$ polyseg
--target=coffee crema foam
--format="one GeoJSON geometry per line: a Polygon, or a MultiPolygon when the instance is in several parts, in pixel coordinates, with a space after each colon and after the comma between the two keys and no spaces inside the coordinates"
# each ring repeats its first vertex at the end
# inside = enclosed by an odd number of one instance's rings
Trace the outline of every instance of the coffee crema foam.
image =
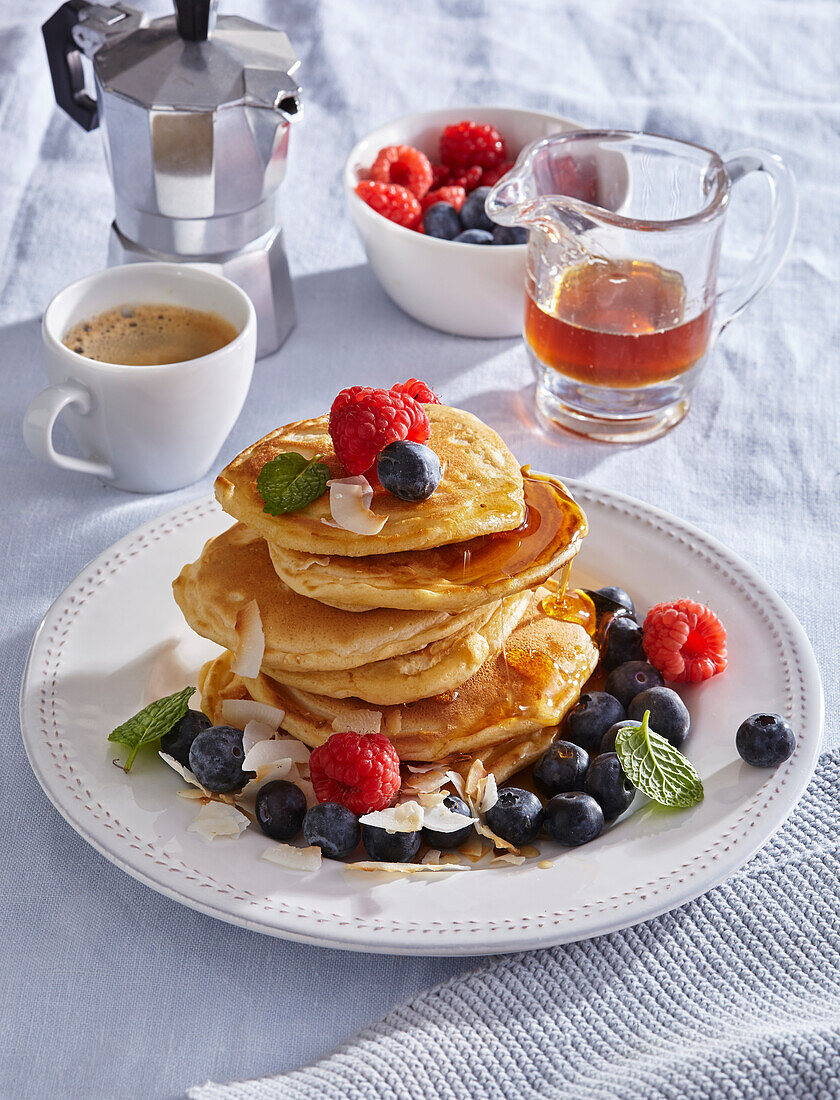
{"type": "Polygon", "coordinates": [[[217,313],[168,304],[151,304],[119,306],[77,323],[68,330],[61,341],[70,350],[96,361],[133,366],[161,365],[192,360],[216,351],[230,343],[238,334],[236,327],[217,313]]]}

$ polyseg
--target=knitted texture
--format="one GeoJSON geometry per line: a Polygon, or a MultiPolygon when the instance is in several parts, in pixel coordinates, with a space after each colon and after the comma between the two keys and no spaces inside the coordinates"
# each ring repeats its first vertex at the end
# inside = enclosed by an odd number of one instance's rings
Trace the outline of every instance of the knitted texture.
{"type": "Polygon", "coordinates": [[[189,1091],[191,1100],[467,1100],[474,1098],[525,1100],[684,1100],[688,1098],[826,1100],[840,1093],[840,753],[825,754],[804,797],[782,829],[743,869],[707,895],[667,915],[616,934],[558,948],[501,958],[476,972],[443,985],[398,1008],[324,1060],[282,1076],[226,1085],[209,1084],[189,1091]]]}

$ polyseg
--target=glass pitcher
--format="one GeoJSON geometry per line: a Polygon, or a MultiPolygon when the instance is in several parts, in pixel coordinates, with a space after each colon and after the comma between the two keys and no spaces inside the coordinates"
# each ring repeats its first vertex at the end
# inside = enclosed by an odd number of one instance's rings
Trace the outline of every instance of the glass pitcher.
{"type": "Polygon", "coordinates": [[[549,421],[595,440],[635,443],[656,438],[679,422],[688,411],[693,387],[716,337],[773,279],[792,240],[798,203],[793,175],[776,154],[748,148],[724,159],[708,149],[687,142],[641,133],[613,131],[559,133],[523,149],[513,169],[492,190],[485,201],[488,215],[499,224],[529,228],[524,339],[536,375],[538,408],[549,421]],[[763,172],[772,189],[769,221],[760,247],[747,268],[733,284],[717,289],[721,237],[732,185],[751,172],[763,172]]]}

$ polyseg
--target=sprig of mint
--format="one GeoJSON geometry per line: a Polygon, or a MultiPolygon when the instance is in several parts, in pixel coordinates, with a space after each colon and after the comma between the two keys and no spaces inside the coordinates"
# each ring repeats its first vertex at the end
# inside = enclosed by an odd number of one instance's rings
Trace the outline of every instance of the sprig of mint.
{"type": "Polygon", "coordinates": [[[263,512],[274,516],[302,509],[325,493],[330,473],[328,466],[320,461],[318,454],[309,460],[295,452],[286,452],[275,457],[264,464],[257,478],[257,489],[265,504],[263,512]]]}
{"type": "Polygon", "coordinates": [[[622,727],[616,736],[615,747],[622,769],[629,780],[647,797],[666,807],[690,808],[703,800],[704,795],[703,786],[699,776],[690,762],[664,738],[649,728],[649,711],[645,711],[641,723],[622,727]]]}
{"type": "Polygon", "coordinates": [[[197,688],[189,686],[180,691],[151,703],[109,734],[108,740],[128,747],[130,751],[124,767],[125,773],[129,772],[139,749],[145,745],[152,743],[170,731],[175,724],[187,713],[189,700],[197,688]]]}

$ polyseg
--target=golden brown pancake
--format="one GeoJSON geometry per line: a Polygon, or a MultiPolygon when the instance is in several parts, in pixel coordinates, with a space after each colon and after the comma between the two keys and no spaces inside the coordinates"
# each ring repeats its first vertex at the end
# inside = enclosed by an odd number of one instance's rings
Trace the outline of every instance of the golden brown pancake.
{"type": "Polygon", "coordinates": [[[534,597],[530,590],[497,601],[487,623],[467,628],[417,651],[345,670],[324,671],[276,671],[263,664],[263,672],[287,686],[338,699],[357,698],[373,704],[388,705],[411,702],[454,690],[477,671],[491,654],[499,651],[530,605],[534,597]]]}
{"type": "Polygon", "coordinates": [[[598,649],[586,630],[576,623],[550,618],[535,603],[508,639],[504,650],[488,658],[478,671],[455,691],[406,705],[372,707],[359,699],[338,700],[283,685],[263,674],[255,679],[243,679],[230,672],[230,654],[223,654],[201,671],[202,706],[213,721],[221,721],[221,704],[224,698],[250,698],[285,710],[281,728],[314,748],[339,729],[353,729],[354,713],[373,710],[381,712],[381,730],[392,740],[402,760],[438,762],[459,753],[473,753],[531,738],[547,727],[556,726],[578,698],[581,688],[597,665],[598,649]]]}
{"type": "Polygon", "coordinates": [[[346,476],[333,450],[326,415],[281,427],[246,449],[224,469],[215,484],[216,496],[225,511],[249,526],[274,545],[313,554],[335,554],[351,557],[426,549],[518,527],[526,517],[521,474],[516,461],[497,433],[471,414],[442,405],[426,405],[432,433],[428,444],[437,454],[444,470],[441,482],[431,497],[421,502],[405,502],[376,485],[371,510],[389,518],[378,535],[359,535],[324,523],[331,520],[328,492],[301,510],[278,516],[268,516],[256,487],[257,478],[264,464],[281,453],[292,451],[309,458],[319,455],[335,478],[346,476]]]}
{"type": "MultiPolygon", "coordinates": [[[[312,670],[321,672],[354,668],[408,653],[415,653],[442,639],[483,626],[495,611],[497,602],[462,613],[382,609],[356,613],[337,609],[294,593],[275,574],[264,539],[240,523],[207,543],[198,561],[185,567],[172,585],[175,598],[192,630],[228,649],[236,649],[235,623],[238,612],[253,599],[259,607],[265,639],[264,667],[274,670],[312,670]]],[[[435,663],[436,655],[430,653],[429,664],[435,663]]]]}
{"type": "Polygon", "coordinates": [[[524,524],[516,530],[481,536],[477,539],[426,550],[348,558],[339,556],[319,557],[271,545],[271,561],[282,580],[300,594],[337,607],[358,610],[380,607],[462,611],[540,584],[573,560],[588,529],[585,515],[559,480],[543,475],[532,474],[527,467],[523,471],[527,516],[524,524]]]}

